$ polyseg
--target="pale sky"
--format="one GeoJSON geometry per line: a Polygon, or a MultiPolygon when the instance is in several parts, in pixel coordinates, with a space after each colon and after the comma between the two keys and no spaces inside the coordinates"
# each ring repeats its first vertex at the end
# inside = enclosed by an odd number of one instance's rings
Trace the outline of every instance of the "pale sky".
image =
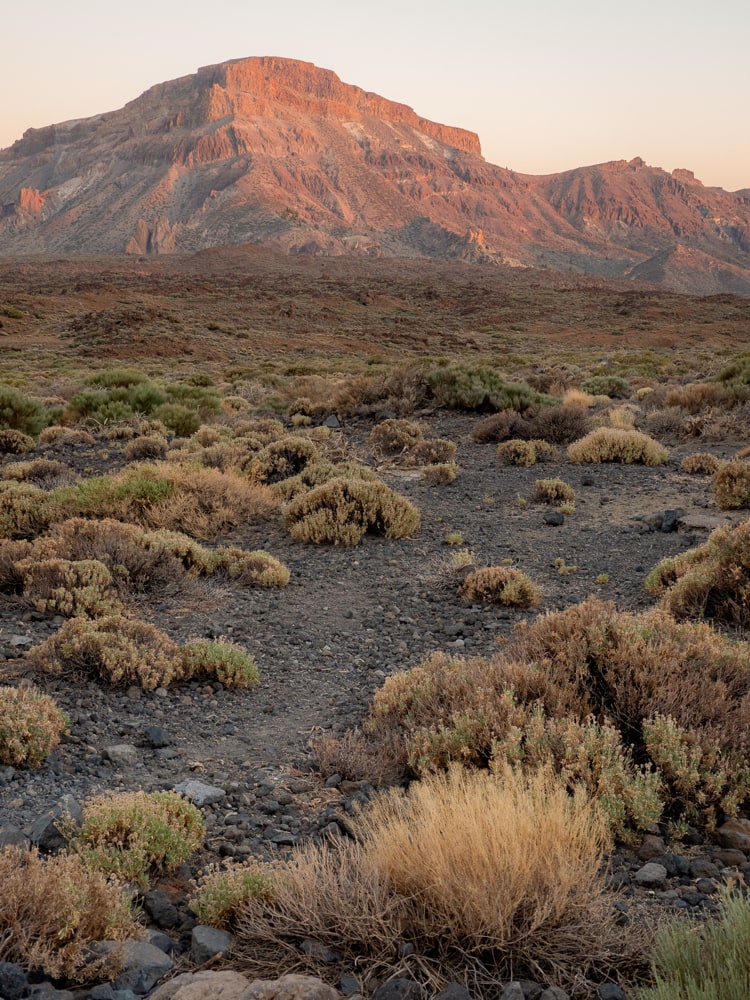
{"type": "Polygon", "coordinates": [[[154,84],[195,72],[198,67],[245,56],[273,55],[306,60],[336,72],[342,80],[410,106],[423,117],[478,132],[486,160],[524,173],[545,174],[599,162],[640,156],[651,166],[689,168],[706,184],[733,190],[750,187],[750,0],[452,0],[262,0],[223,0],[219,3],[190,0],[39,0],[29,5],[9,0],[0,17],[0,148],[10,145],[26,129],[115,110],[154,84]]]}

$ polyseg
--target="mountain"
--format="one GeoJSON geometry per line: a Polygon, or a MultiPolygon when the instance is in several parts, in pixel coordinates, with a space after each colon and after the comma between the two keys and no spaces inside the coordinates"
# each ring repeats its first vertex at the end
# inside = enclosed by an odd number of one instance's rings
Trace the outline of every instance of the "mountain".
{"type": "Polygon", "coordinates": [[[353,254],[438,257],[577,271],[611,277],[629,277],[681,288],[700,278],[700,291],[750,291],[750,194],[705,187],[687,171],[668,173],[637,160],[615,162],[542,177],[519,174],[485,162],[476,134],[428,121],[407,107],[341,82],[335,73],[301,61],[256,56],[202,68],[195,74],[155,86],[117,112],[26,131],[21,139],[0,153],[0,253],[7,255],[42,253],[186,253],[224,244],[260,243],[286,253],[353,254]]]}

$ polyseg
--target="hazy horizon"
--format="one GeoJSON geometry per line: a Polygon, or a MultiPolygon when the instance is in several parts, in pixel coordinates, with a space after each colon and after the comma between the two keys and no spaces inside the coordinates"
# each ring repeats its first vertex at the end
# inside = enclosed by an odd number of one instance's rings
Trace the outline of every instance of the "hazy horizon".
{"type": "Polygon", "coordinates": [[[249,56],[269,55],[301,59],[333,71],[344,81],[413,107],[422,117],[477,132],[487,161],[527,174],[547,174],[606,161],[641,157],[652,167],[691,169],[703,183],[732,191],[750,187],[750,132],[747,128],[745,40],[750,32],[750,5],[740,0],[721,0],[711,8],[709,32],[704,5],[688,0],[661,0],[660,5],[634,0],[627,8],[602,0],[579,0],[568,7],[546,0],[524,9],[505,3],[468,2],[460,13],[442,0],[409,3],[381,0],[376,13],[354,9],[342,0],[324,0],[314,8],[297,0],[259,11],[229,0],[212,16],[195,0],[134,0],[127,8],[104,10],[92,0],[75,0],[64,6],[39,0],[32,23],[19,5],[4,13],[4,55],[0,65],[0,86],[5,97],[0,123],[0,149],[11,145],[25,130],[116,110],[155,84],[193,73],[201,66],[249,56]]]}

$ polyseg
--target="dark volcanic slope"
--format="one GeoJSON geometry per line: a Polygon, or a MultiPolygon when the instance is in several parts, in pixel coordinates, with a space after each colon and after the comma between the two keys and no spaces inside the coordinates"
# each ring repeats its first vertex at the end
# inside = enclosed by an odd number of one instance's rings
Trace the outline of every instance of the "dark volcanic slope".
{"type": "Polygon", "coordinates": [[[563,268],[621,278],[644,266],[649,278],[683,290],[699,274],[696,290],[750,292],[750,197],[703,187],[688,171],[663,172],[636,161],[606,164],[542,178],[516,174],[484,161],[476,134],[426,121],[409,108],[341,82],[335,74],[304,62],[266,57],[239,60],[201,69],[196,74],[155,86],[119,111],[26,132],[23,138],[0,154],[0,253],[120,252],[143,253],[188,252],[223,244],[262,243],[285,252],[449,257],[563,268]],[[675,255],[678,246],[697,251],[701,258],[675,255]]]}

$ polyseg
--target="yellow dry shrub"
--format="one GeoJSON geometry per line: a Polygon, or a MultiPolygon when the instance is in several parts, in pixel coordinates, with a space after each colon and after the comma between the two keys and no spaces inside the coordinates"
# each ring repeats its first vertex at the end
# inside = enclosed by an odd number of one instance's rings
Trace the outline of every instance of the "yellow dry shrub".
{"type": "Polygon", "coordinates": [[[715,455],[708,453],[694,453],[685,457],[680,464],[680,470],[689,474],[697,474],[712,475],[722,466],[722,461],[715,455]]]}
{"type": "Polygon", "coordinates": [[[549,503],[573,503],[575,500],[575,491],[569,484],[558,478],[536,480],[535,486],[534,499],[540,502],[549,503]]]}
{"type": "Polygon", "coordinates": [[[572,388],[565,392],[563,396],[563,404],[583,407],[588,409],[595,405],[596,397],[580,389],[572,388]]]}
{"type": "Polygon", "coordinates": [[[3,686],[0,690],[0,763],[17,767],[23,764],[38,768],[59,743],[68,726],[68,721],[65,715],[57,706],[53,699],[33,687],[16,688],[3,686]]]}
{"type": "Polygon", "coordinates": [[[722,464],[713,475],[712,488],[714,499],[719,509],[724,510],[744,509],[750,506],[750,463],[739,460],[732,460],[722,464]]]}
{"type": "Polygon", "coordinates": [[[409,501],[382,483],[342,478],[335,478],[295,498],[285,509],[283,520],[293,537],[301,541],[350,545],[358,543],[366,532],[371,532],[389,538],[407,538],[419,528],[420,518],[418,511],[409,501]]]}
{"type": "Polygon", "coordinates": [[[356,479],[372,482],[379,481],[376,473],[370,468],[355,461],[335,462],[322,458],[308,464],[299,474],[280,481],[273,486],[275,493],[285,501],[290,501],[298,495],[335,478],[356,479]]]}
{"type": "Polygon", "coordinates": [[[274,587],[286,587],[290,578],[289,569],[280,561],[263,550],[247,551],[233,547],[218,549],[216,553],[218,566],[222,568],[232,580],[243,586],[274,587]]]}
{"type": "Polygon", "coordinates": [[[117,974],[120,959],[116,952],[105,959],[95,960],[90,947],[91,941],[138,938],[144,935],[120,886],[99,872],[90,870],[79,856],[65,853],[42,858],[35,849],[29,850],[11,846],[0,850],[0,884],[3,888],[0,910],[0,938],[3,960],[18,963],[33,972],[41,972],[54,979],[65,977],[80,983],[101,981],[117,974]]]}
{"type": "Polygon", "coordinates": [[[465,600],[499,604],[506,606],[526,608],[536,606],[541,601],[541,591],[525,573],[512,567],[497,566],[479,568],[469,573],[459,588],[458,594],[465,600]]]}
{"type": "Polygon", "coordinates": [[[49,495],[43,490],[29,483],[6,480],[0,480],[0,538],[33,537],[46,529],[53,518],[49,503],[49,495]]]}
{"type": "Polygon", "coordinates": [[[300,969],[319,972],[315,956],[303,957],[294,943],[308,935],[340,953],[343,967],[354,962],[365,973],[387,975],[398,964],[399,945],[409,942],[417,958],[403,967],[432,992],[447,981],[458,981],[484,996],[499,981],[526,975],[565,987],[634,959],[633,932],[619,928],[599,870],[603,852],[609,844],[606,822],[580,789],[570,795],[564,784],[547,771],[528,776],[509,770],[500,777],[458,769],[412,784],[408,794],[395,790],[382,796],[355,820],[359,838],[336,846],[306,845],[288,863],[269,869],[270,893],[247,898],[236,925],[235,954],[257,975],[300,969]]]}
{"type": "Polygon", "coordinates": [[[247,476],[253,481],[272,484],[297,475],[308,465],[320,459],[320,450],[316,444],[307,438],[293,435],[289,435],[269,443],[251,459],[244,469],[247,476]]]}
{"type": "Polygon", "coordinates": [[[422,424],[405,419],[391,418],[378,423],[372,430],[369,437],[369,444],[372,449],[384,455],[394,455],[412,448],[422,441],[424,428],[422,424]]]}
{"type": "Polygon", "coordinates": [[[95,617],[115,613],[121,607],[116,594],[112,575],[106,565],[97,559],[70,560],[58,558],[39,558],[35,557],[17,562],[16,569],[23,575],[24,583],[23,595],[38,610],[46,614],[54,615],[95,617]]]}
{"type": "Polygon", "coordinates": [[[450,462],[449,463],[431,464],[424,467],[422,471],[422,478],[429,486],[435,486],[448,484],[456,480],[458,473],[458,465],[454,463],[450,462]]]}
{"type": "Polygon", "coordinates": [[[647,435],[635,430],[629,430],[611,427],[596,429],[568,446],[567,454],[570,461],[576,463],[598,463],[611,462],[627,464],[643,464],[649,466],[664,464],[669,459],[669,453],[661,444],[647,435]]]}

